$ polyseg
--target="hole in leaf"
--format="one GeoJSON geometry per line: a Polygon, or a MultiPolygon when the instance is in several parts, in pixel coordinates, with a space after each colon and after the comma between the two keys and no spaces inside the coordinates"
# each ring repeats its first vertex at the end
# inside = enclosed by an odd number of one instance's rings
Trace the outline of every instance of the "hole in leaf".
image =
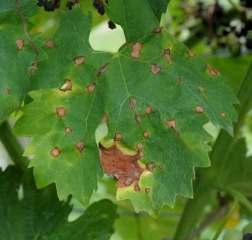
{"type": "Polygon", "coordinates": [[[72,130],[68,127],[65,128],[65,133],[67,134],[71,134],[72,132],[72,130]]]}
{"type": "Polygon", "coordinates": [[[130,99],[129,102],[129,107],[133,112],[137,103],[136,99],[130,99]]]}
{"type": "Polygon", "coordinates": [[[153,172],[154,166],[155,168],[155,163],[153,162],[149,163],[146,164],[146,169],[151,172],[153,172]]]}
{"type": "Polygon", "coordinates": [[[226,113],[223,112],[219,115],[221,115],[221,117],[226,118],[226,113]]]}
{"type": "Polygon", "coordinates": [[[147,106],[145,110],[146,114],[151,114],[152,112],[152,108],[148,106],[147,106]]]}
{"type": "Polygon", "coordinates": [[[50,40],[46,41],[46,46],[51,49],[54,48],[55,45],[54,44],[53,40],[50,40]]]}
{"type": "Polygon", "coordinates": [[[150,188],[145,188],[145,192],[148,193],[150,192],[150,188]]]}
{"type": "Polygon", "coordinates": [[[199,89],[201,93],[205,93],[206,90],[202,87],[200,86],[198,86],[198,90],[199,89]]]}
{"type": "Polygon", "coordinates": [[[97,85],[93,83],[87,86],[87,90],[89,94],[95,90],[96,86],[97,85]]]}
{"type": "Polygon", "coordinates": [[[56,157],[58,157],[61,153],[59,149],[57,148],[59,147],[55,147],[54,149],[50,151],[51,156],[56,157]]]}
{"type": "Polygon", "coordinates": [[[68,79],[64,80],[64,85],[59,89],[64,92],[69,91],[73,90],[72,89],[72,84],[71,80],[68,79]]]}
{"type": "Polygon", "coordinates": [[[106,64],[100,68],[98,69],[97,76],[100,76],[100,74],[105,73],[108,67],[108,63],[106,64]]]}
{"type": "Polygon", "coordinates": [[[187,54],[189,57],[194,57],[196,55],[190,50],[189,51],[188,49],[187,54]]]}
{"type": "Polygon", "coordinates": [[[15,42],[17,46],[20,51],[23,50],[24,44],[24,40],[20,38],[18,39],[16,39],[15,42]]]}
{"type": "Polygon", "coordinates": [[[83,56],[79,56],[75,58],[74,59],[74,60],[77,66],[78,66],[82,65],[85,59],[85,57],[83,56]]]}
{"type": "Polygon", "coordinates": [[[169,49],[165,49],[163,55],[163,56],[167,61],[168,64],[173,65],[173,63],[170,58],[171,54],[171,49],[167,48],[169,49]]]}
{"type": "Polygon", "coordinates": [[[142,51],[143,44],[142,44],[138,42],[136,42],[132,47],[131,54],[130,54],[132,58],[136,59],[140,58],[141,54],[141,49],[142,51]]]}
{"type": "Polygon", "coordinates": [[[66,113],[66,109],[63,107],[58,107],[57,109],[56,107],[56,112],[59,118],[60,117],[65,117],[66,113]]]}
{"type": "Polygon", "coordinates": [[[151,72],[153,72],[151,73],[155,75],[156,74],[162,70],[160,69],[162,69],[160,65],[156,64],[153,64],[150,69],[151,72]]]}
{"type": "Polygon", "coordinates": [[[160,27],[160,26],[156,28],[153,30],[153,33],[160,33],[163,28],[164,27],[160,27]]]}
{"type": "Polygon", "coordinates": [[[144,138],[148,138],[149,136],[149,132],[148,131],[144,131],[143,136],[144,138]]]}
{"type": "Polygon", "coordinates": [[[203,106],[199,105],[198,104],[195,108],[195,112],[198,113],[203,113],[204,111],[204,110],[203,106]]]}
{"type": "Polygon", "coordinates": [[[166,123],[167,126],[174,129],[177,135],[181,135],[180,134],[177,128],[176,127],[176,120],[167,120],[166,123]]]}
{"type": "Polygon", "coordinates": [[[4,92],[9,95],[10,93],[10,89],[6,88],[5,90],[4,88],[4,92]]]}
{"type": "Polygon", "coordinates": [[[116,133],[114,139],[116,141],[121,141],[122,139],[122,135],[120,133],[116,133]]]}
{"type": "Polygon", "coordinates": [[[84,148],[84,141],[83,140],[75,144],[76,147],[80,153],[81,153],[84,148]]]}

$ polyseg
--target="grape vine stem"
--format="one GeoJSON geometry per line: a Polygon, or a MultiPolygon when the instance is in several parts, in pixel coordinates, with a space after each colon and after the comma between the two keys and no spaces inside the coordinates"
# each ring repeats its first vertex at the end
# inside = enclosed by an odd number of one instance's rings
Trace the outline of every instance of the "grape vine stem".
{"type": "Polygon", "coordinates": [[[16,7],[16,8],[23,22],[24,32],[27,39],[30,43],[32,46],[34,50],[35,54],[36,55],[34,64],[30,67],[28,71],[29,75],[32,75],[35,71],[36,69],[37,71],[38,56],[38,52],[37,48],[35,44],[29,36],[28,31],[26,20],[20,8],[18,0],[15,1],[16,7]]]}

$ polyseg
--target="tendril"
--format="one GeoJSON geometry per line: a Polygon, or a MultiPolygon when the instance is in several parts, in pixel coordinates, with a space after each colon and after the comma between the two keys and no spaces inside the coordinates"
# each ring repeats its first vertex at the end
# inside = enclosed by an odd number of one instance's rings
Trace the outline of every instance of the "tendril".
{"type": "Polygon", "coordinates": [[[24,32],[27,39],[30,43],[32,46],[34,50],[35,54],[36,55],[34,64],[28,69],[28,74],[31,75],[37,70],[38,56],[38,52],[37,48],[35,44],[29,36],[28,34],[28,30],[26,21],[24,16],[21,10],[19,5],[18,0],[15,1],[16,7],[16,8],[23,22],[24,32]]]}

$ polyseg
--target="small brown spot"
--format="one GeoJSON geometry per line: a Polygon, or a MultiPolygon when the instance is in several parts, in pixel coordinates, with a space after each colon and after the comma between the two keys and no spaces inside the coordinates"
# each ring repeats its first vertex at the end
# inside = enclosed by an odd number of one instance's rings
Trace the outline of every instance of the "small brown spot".
{"type": "Polygon", "coordinates": [[[154,75],[161,71],[161,69],[162,69],[160,65],[156,64],[152,64],[154,65],[151,65],[150,71],[151,71],[153,75],[154,73],[154,75]]]}
{"type": "Polygon", "coordinates": [[[148,131],[144,131],[143,134],[144,138],[148,138],[149,136],[149,132],[148,131]]]}
{"type": "Polygon", "coordinates": [[[71,80],[68,79],[64,80],[64,85],[59,89],[64,92],[69,91],[73,90],[72,89],[72,84],[71,80]]]}
{"type": "Polygon", "coordinates": [[[181,78],[178,78],[177,81],[179,83],[183,82],[182,81],[181,78]]]}
{"type": "Polygon", "coordinates": [[[153,33],[160,33],[163,28],[164,27],[160,27],[160,26],[156,28],[153,30],[153,33]]]}
{"type": "Polygon", "coordinates": [[[55,147],[54,149],[50,151],[51,156],[56,157],[58,157],[61,153],[59,149],[57,148],[59,147],[55,147]]]}
{"type": "Polygon", "coordinates": [[[102,120],[102,122],[107,122],[108,118],[107,112],[106,114],[105,112],[102,120]]]}
{"type": "Polygon", "coordinates": [[[78,66],[82,65],[85,59],[85,57],[83,56],[79,56],[75,58],[74,59],[74,60],[77,66],[78,66]]]}
{"type": "Polygon", "coordinates": [[[48,40],[47,42],[46,40],[46,45],[47,47],[52,49],[52,47],[53,49],[55,45],[54,44],[53,40],[48,40]]]}
{"type": "Polygon", "coordinates": [[[201,93],[205,93],[206,90],[202,87],[200,86],[198,86],[198,90],[199,89],[201,93]]]}
{"type": "Polygon", "coordinates": [[[97,76],[100,76],[100,74],[105,73],[108,68],[108,63],[98,69],[97,76]]]}
{"type": "Polygon", "coordinates": [[[135,192],[136,191],[140,191],[140,188],[138,184],[137,183],[134,187],[135,192]]]}
{"type": "Polygon", "coordinates": [[[163,165],[159,165],[159,169],[163,169],[163,165]]]}
{"type": "Polygon", "coordinates": [[[59,118],[60,117],[65,117],[66,113],[66,109],[63,107],[58,107],[57,109],[56,107],[56,112],[59,118]]]}
{"type": "Polygon", "coordinates": [[[87,86],[87,90],[89,94],[95,90],[96,86],[97,85],[93,83],[87,86]]]}
{"type": "Polygon", "coordinates": [[[208,65],[207,66],[208,71],[209,69],[209,74],[213,76],[214,76],[218,75],[218,71],[214,68],[208,65]]]}
{"type": "Polygon", "coordinates": [[[72,130],[68,127],[65,128],[65,133],[67,134],[71,134],[72,132],[72,130]]]}
{"type": "Polygon", "coordinates": [[[148,193],[150,192],[150,188],[145,188],[145,192],[148,193]]]}
{"type": "Polygon", "coordinates": [[[204,111],[204,110],[203,106],[199,105],[198,104],[195,108],[195,112],[198,113],[203,113],[204,111]]]}
{"type": "Polygon", "coordinates": [[[130,99],[129,102],[129,107],[133,112],[137,103],[136,99],[130,99]]]}
{"type": "Polygon", "coordinates": [[[81,153],[84,148],[84,141],[83,140],[75,144],[76,147],[80,153],[81,153]]]}
{"type": "Polygon", "coordinates": [[[163,55],[163,56],[167,61],[168,64],[173,65],[173,63],[170,58],[171,54],[171,49],[167,48],[169,49],[165,49],[163,55]]]}
{"type": "Polygon", "coordinates": [[[189,51],[188,49],[187,54],[189,57],[194,57],[196,55],[190,50],[189,51]]]}
{"type": "Polygon", "coordinates": [[[148,106],[147,106],[145,110],[146,114],[151,114],[152,112],[152,108],[148,106]]]}
{"type": "Polygon", "coordinates": [[[174,129],[177,135],[181,135],[180,134],[176,126],[176,120],[167,120],[166,123],[167,126],[174,129]]]}
{"type": "Polygon", "coordinates": [[[140,122],[141,118],[141,115],[135,115],[135,120],[136,122],[140,122]]]}
{"type": "Polygon", "coordinates": [[[20,51],[23,50],[24,44],[24,40],[20,38],[15,40],[17,46],[20,51]]]}
{"type": "Polygon", "coordinates": [[[4,88],[4,92],[7,94],[10,94],[10,89],[6,88],[5,90],[4,88]]]}
{"type": "Polygon", "coordinates": [[[139,142],[136,147],[137,147],[138,150],[142,150],[141,149],[143,145],[143,143],[141,142],[139,142]]]}
{"type": "Polygon", "coordinates": [[[121,141],[122,139],[122,135],[120,133],[116,133],[114,139],[116,141],[121,141]]]}
{"type": "Polygon", "coordinates": [[[220,113],[221,117],[226,118],[226,113],[222,112],[221,111],[221,115],[220,113]]]}
{"type": "Polygon", "coordinates": [[[136,59],[140,58],[141,54],[141,49],[142,51],[143,44],[142,44],[138,42],[136,42],[132,47],[131,54],[130,54],[132,58],[136,59]]]}
{"type": "Polygon", "coordinates": [[[145,156],[144,152],[143,151],[139,151],[139,157],[142,158],[145,156]]]}
{"type": "Polygon", "coordinates": [[[146,169],[151,172],[153,172],[153,168],[155,167],[155,163],[153,162],[149,163],[146,164],[146,169]]]}

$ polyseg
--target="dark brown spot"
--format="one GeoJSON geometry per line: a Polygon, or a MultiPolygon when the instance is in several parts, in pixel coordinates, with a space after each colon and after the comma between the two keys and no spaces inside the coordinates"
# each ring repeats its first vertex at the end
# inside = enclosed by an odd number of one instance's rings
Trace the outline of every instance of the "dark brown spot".
{"type": "Polygon", "coordinates": [[[163,169],[163,165],[159,165],[159,169],[163,169]]]}
{"type": "Polygon", "coordinates": [[[135,115],[135,120],[136,122],[140,122],[141,118],[141,115],[135,115]]]}
{"type": "Polygon", "coordinates": [[[134,189],[136,191],[140,191],[140,188],[138,184],[135,184],[134,189]]]}
{"type": "Polygon", "coordinates": [[[150,71],[151,71],[153,75],[154,73],[154,75],[161,71],[161,69],[162,69],[160,65],[156,64],[152,64],[154,65],[151,65],[150,71]]]}
{"type": "Polygon", "coordinates": [[[81,153],[84,148],[84,141],[83,140],[75,144],[76,147],[80,153],[81,153]]]}
{"type": "Polygon", "coordinates": [[[189,51],[188,49],[187,54],[189,57],[194,57],[196,55],[190,50],[189,51]]]}
{"type": "Polygon", "coordinates": [[[68,79],[64,80],[64,85],[59,89],[64,92],[69,91],[73,90],[72,89],[72,84],[71,80],[68,79]]]}
{"type": "Polygon", "coordinates": [[[204,111],[204,110],[203,106],[199,105],[198,104],[195,108],[195,112],[198,113],[203,113],[204,111]]]}
{"type": "Polygon", "coordinates": [[[97,76],[100,76],[100,74],[105,73],[108,68],[108,63],[98,69],[97,76]]]}
{"type": "Polygon", "coordinates": [[[121,141],[122,139],[122,135],[120,133],[116,133],[114,139],[116,141],[121,141]]]}
{"type": "Polygon", "coordinates": [[[146,164],[146,169],[151,172],[153,172],[154,166],[155,168],[155,163],[153,162],[149,163],[146,164]]]}
{"type": "Polygon", "coordinates": [[[169,49],[165,49],[163,55],[163,56],[167,61],[168,64],[173,65],[173,63],[170,58],[171,56],[171,49],[167,48],[169,49]]]}
{"type": "Polygon", "coordinates": [[[143,133],[143,137],[146,138],[150,137],[149,136],[149,132],[148,131],[144,131],[143,133]]]}
{"type": "Polygon", "coordinates": [[[146,114],[151,114],[152,112],[152,108],[148,106],[147,106],[145,110],[146,114]]]}
{"type": "Polygon", "coordinates": [[[145,192],[148,193],[150,192],[150,188],[145,188],[145,192]]]}
{"type": "Polygon", "coordinates": [[[24,40],[20,38],[18,39],[16,39],[15,42],[17,46],[20,51],[23,50],[24,44],[24,40]]]}
{"type": "Polygon", "coordinates": [[[56,112],[59,118],[60,117],[65,117],[66,113],[66,109],[63,107],[58,107],[57,109],[56,107],[56,112]]]}
{"type": "Polygon", "coordinates": [[[140,142],[136,144],[138,145],[136,146],[138,150],[139,151],[140,151],[143,145],[143,144],[144,143],[140,142]]]}
{"type": "Polygon", "coordinates": [[[159,27],[161,26],[158,27],[153,30],[153,33],[160,33],[163,27],[159,27]]]}
{"type": "Polygon", "coordinates": [[[226,118],[226,113],[222,112],[221,111],[221,115],[220,113],[221,117],[226,118]]]}
{"type": "Polygon", "coordinates": [[[202,87],[200,86],[198,86],[198,90],[199,89],[201,93],[205,93],[206,90],[202,87]]]}
{"type": "Polygon", "coordinates": [[[132,47],[131,54],[130,54],[132,58],[136,59],[140,58],[141,54],[141,49],[142,51],[143,44],[142,44],[138,42],[136,42],[132,47]]]}
{"type": "Polygon", "coordinates": [[[182,81],[181,78],[178,78],[177,81],[179,83],[183,82],[182,81]]]}
{"type": "Polygon", "coordinates": [[[72,132],[72,130],[68,127],[65,128],[65,133],[67,134],[71,134],[72,132]]]}
{"type": "Polygon", "coordinates": [[[214,76],[218,75],[218,71],[214,68],[208,65],[207,66],[208,71],[209,69],[209,74],[213,76],[214,76]]]}
{"type": "Polygon", "coordinates": [[[166,123],[167,126],[174,129],[177,135],[181,135],[180,134],[176,126],[176,120],[167,120],[166,123]]]}
{"type": "Polygon", "coordinates": [[[55,45],[54,44],[53,40],[48,40],[47,42],[46,40],[46,45],[47,47],[52,49],[52,47],[53,49],[55,45]]]}
{"type": "Polygon", "coordinates": [[[107,122],[108,118],[107,112],[106,114],[105,112],[102,120],[102,122],[107,122]]]}
{"type": "Polygon", "coordinates": [[[136,99],[130,99],[129,102],[129,107],[133,112],[137,103],[136,99]]]}
{"type": "Polygon", "coordinates": [[[77,56],[79,57],[74,58],[74,60],[77,66],[78,66],[82,65],[85,60],[85,57],[83,56],[77,56]]]}
{"type": "Polygon", "coordinates": [[[58,157],[61,153],[59,149],[57,148],[59,147],[55,147],[54,149],[50,151],[51,156],[56,157],[58,157]]]}
{"type": "Polygon", "coordinates": [[[7,94],[10,94],[10,89],[6,88],[5,90],[4,88],[4,92],[7,94]]]}
{"type": "Polygon", "coordinates": [[[87,90],[89,94],[95,90],[96,86],[96,85],[97,84],[93,83],[87,86],[87,90]]]}

